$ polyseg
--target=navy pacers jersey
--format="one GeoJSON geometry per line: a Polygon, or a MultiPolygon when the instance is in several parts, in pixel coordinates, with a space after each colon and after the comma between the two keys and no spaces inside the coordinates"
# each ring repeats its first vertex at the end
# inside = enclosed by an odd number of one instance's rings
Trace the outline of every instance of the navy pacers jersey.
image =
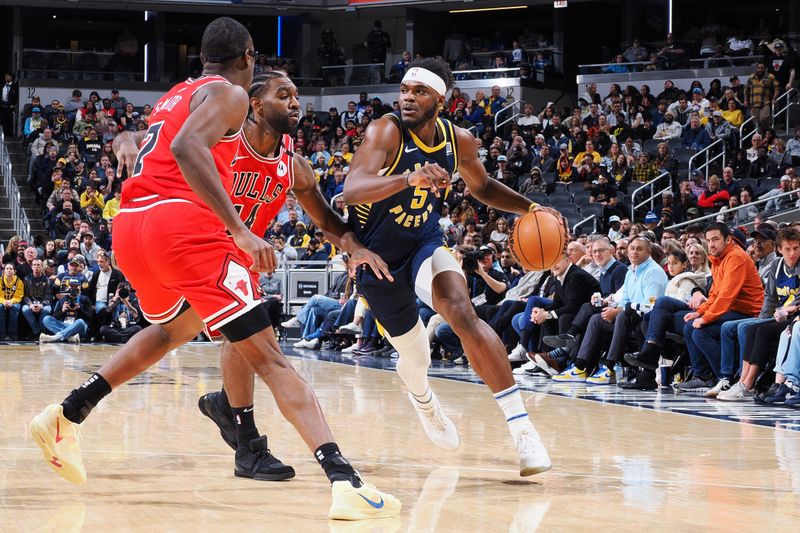
{"type": "Polygon", "coordinates": [[[775,284],[778,297],[778,306],[782,307],[796,305],[800,296],[800,277],[789,273],[783,259],[780,259],[775,276],[775,284]]]}
{"type": "MultiPolygon", "coordinates": [[[[348,219],[358,237],[365,246],[382,257],[390,266],[409,259],[421,244],[432,241],[444,244],[444,236],[439,224],[442,203],[450,190],[449,185],[437,198],[430,190],[410,187],[376,203],[350,206],[348,219]]],[[[436,163],[452,175],[457,169],[458,155],[454,126],[449,120],[436,118],[435,146],[428,147],[410,130],[403,126],[399,111],[385,116],[395,121],[401,132],[401,143],[394,160],[390,166],[381,170],[380,175],[395,175],[413,171],[421,167],[427,162],[436,163]]]]}

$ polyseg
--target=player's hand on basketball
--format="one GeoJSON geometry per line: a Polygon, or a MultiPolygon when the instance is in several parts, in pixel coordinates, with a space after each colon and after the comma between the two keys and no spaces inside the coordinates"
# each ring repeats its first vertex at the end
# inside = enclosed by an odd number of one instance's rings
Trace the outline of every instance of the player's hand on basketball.
{"type": "Polygon", "coordinates": [[[250,269],[257,272],[270,272],[275,270],[277,263],[277,259],[272,246],[267,242],[246,229],[232,234],[236,246],[252,258],[253,262],[250,269]]]}
{"type": "Polygon", "coordinates": [[[537,206],[532,206],[529,210],[529,212],[535,212],[539,211],[548,213],[552,215],[561,220],[564,228],[566,238],[565,239],[565,252],[566,250],[566,244],[568,244],[570,236],[570,232],[567,220],[560,212],[550,207],[539,205],[535,205],[537,206]]]}
{"type": "Polygon", "coordinates": [[[426,162],[425,165],[410,173],[406,178],[410,187],[418,187],[430,190],[436,197],[440,197],[440,190],[448,186],[450,179],[449,173],[438,164],[426,162]]]}
{"type": "Polygon", "coordinates": [[[356,250],[350,254],[349,265],[349,273],[351,277],[355,274],[356,268],[361,265],[367,265],[378,279],[387,279],[393,283],[394,279],[387,264],[383,260],[380,256],[371,251],[365,247],[356,250]]]}

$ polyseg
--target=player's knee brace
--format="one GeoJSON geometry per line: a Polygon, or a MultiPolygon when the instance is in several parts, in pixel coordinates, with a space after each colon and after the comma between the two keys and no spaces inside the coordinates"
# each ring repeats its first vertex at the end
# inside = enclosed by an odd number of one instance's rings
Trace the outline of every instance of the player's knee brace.
{"type": "Polygon", "coordinates": [[[407,333],[390,339],[392,344],[399,354],[397,365],[397,372],[407,387],[412,393],[420,395],[425,393],[427,389],[427,370],[431,363],[430,348],[426,332],[421,320],[418,320],[414,327],[407,333]]]}

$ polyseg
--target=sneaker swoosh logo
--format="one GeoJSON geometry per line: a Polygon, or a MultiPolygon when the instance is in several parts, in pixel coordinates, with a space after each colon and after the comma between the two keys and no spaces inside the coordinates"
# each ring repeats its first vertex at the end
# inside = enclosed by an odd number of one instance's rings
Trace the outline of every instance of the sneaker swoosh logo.
{"type": "Polygon", "coordinates": [[[360,494],[359,495],[359,496],[374,508],[378,509],[382,509],[384,506],[384,501],[382,497],[381,496],[380,502],[375,502],[364,496],[360,494]]]}
{"type": "Polygon", "coordinates": [[[63,440],[63,436],[60,433],[60,421],[57,417],[57,430],[55,438],[55,442],[58,443],[62,440],[63,440]]]}
{"type": "Polygon", "coordinates": [[[244,409],[243,412],[248,413],[248,412],[252,412],[254,409],[254,407],[253,407],[249,409],[244,409]]]}
{"type": "Polygon", "coordinates": [[[48,461],[56,467],[58,468],[62,468],[63,466],[59,461],[57,457],[55,456],[53,456],[51,460],[48,461]]]}

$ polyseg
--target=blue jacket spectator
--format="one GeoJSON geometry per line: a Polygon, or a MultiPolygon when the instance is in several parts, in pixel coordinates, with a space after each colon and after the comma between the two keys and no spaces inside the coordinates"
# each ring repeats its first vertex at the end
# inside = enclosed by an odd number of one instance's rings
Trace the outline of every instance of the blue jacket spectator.
{"type": "Polygon", "coordinates": [[[695,150],[702,150],[711,144],[711,139],[707,129],[701,126],[698,118],[693,117],[690,122],[690,127],[684,129],[682,137],[683,137],[682,146],[688,148],[695,150]]]}

